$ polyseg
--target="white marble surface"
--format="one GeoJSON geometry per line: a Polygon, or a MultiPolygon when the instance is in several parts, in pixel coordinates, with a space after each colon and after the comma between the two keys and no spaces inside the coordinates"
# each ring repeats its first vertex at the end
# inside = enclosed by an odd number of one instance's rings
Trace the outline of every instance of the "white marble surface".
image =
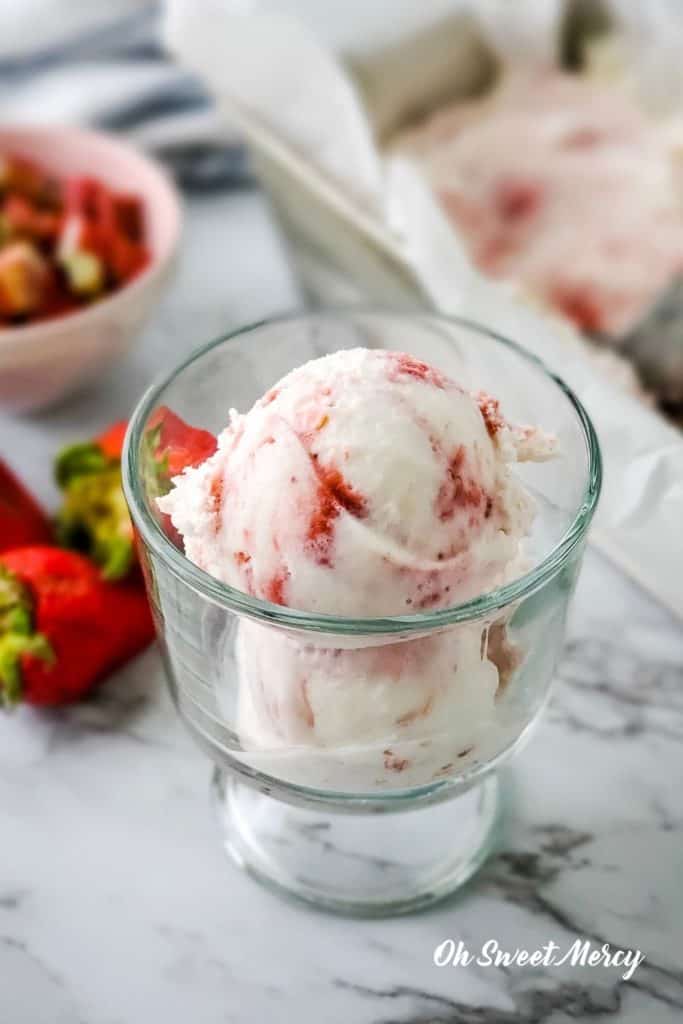
{"type": "MultiPolygon", "coordinates": [[[[599,1020],[646,1024],[674,1024],[683,1015],[683,814],[681,756],[683,733],[683,636],[679,625],[594,554],[589,554],[574,606],[569,640],[551,705],[532,742],[507,772],[508,803],[500,853],[459,898],[421,917],[361,923],[331,918],[281,902],[231,867],[221,849],[207,800],[209,767],[175,718],[154,650],[109,681],[92,701],[49,716],[23,710],[0,721],[0,1023],[5,1024],[193,1024],[292,1022],[335,1024],[539,1024],[599,1020]],[[648,958],[628,983],[606,968],[436,968],[431,960],[435,946],[450,936],[476,950],[491,937],[507,948],[537,949],[552,939],[565,949],[578,937],[644,950],[648,958]]],[[[60,443],[127,413],[156,367],[227,327],[292,305],[297,298],[256,193],[193,200],[185,255],[177,281],[138,350],[98,388],[47,414],[21,420],[0,419],[2,445],[46,500],[55,499],[48,482],[51,455],[60,443]]]]}

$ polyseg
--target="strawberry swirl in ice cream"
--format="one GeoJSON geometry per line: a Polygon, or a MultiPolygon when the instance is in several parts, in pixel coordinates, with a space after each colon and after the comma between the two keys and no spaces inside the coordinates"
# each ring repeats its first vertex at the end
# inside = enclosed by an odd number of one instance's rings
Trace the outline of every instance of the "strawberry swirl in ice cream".
{"type": "MultiPolygon", "coordinates": [[[[358,619],[417,614],[456,605],[494,589],[521,572],[521,546],[534,518],[534,503],[512,470],[516,461],[545,459],[554,453],[554,440],[537,428],[509,426],[494,397],[471,394],[437,369],[401,352],[357,349],[341,351],[298,367],[268,391],[245,416],[234,412],[213,456],[174,479],[175,488],[158,502],[182,537],[187,557],[215,578],[256,597],[302,611],[358,619]]],[[[285,631],[244,619],[237,644],[239,676],[238,732],[245,752],[286,752],[286,764],[261,760],[261,767],[297,781],[355,789],[387,784],[404,786],[425,782],[458,769],[491,731],[501,668],[508,672],[514,653],[499,634],[489,653],[490,623],[470,623],[426,637],[392,642],[363,641],[331,646],[330,637],[285,631]],[[313,748],[323,757],[299,757],[313,748]]]]}
{"type": "Polygon", "coordinates": [[[493,398],[475,398],[435,369],[407,355],[381,350],[342,351],[299,367],[271,389],[246,415],[232,414],[230,426],[220,435],[217,453],[198,468],[177,478],[175,489],[159,503],[183,536],[187,557],[217,579],[257,597],[301,610],[360,618],[409,613],[453,605],[492,589],[503,579],[530,524],[534,507],[509,467],[516,458],[545,458],[553,446],[539,431],[515,431],[506,425],[493,398]]]}
{"type": "Polygon", "coordinates": [[[476,266],[491,276],[515,281],[587,332],[617,337],[635,326],[683,267],[683,215],[679,161],[673,125],[650,118],[624,88],[566,73],[524,70],[507,73],[490,96],[448,106],[396,140],[396,148],[416,161],[466,245],[476,266]]]}

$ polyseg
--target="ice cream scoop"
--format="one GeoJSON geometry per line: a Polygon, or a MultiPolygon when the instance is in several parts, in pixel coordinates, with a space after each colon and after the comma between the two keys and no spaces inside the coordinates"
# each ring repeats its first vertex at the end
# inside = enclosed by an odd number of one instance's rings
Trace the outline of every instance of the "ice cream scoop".
{"type": "Polygon", "coordinates": [[[540,431],[509,428],[494,401],[486,396],[474,397],[438,370],[406,354],[382,350],[344,350],[300,366],[272,388],[245,416],[233,412],[212,459],[176,478],[174,490],[159,502],[183,537],[187,557],[216,578],[254,596],[301,610],[361,618],[410,613],[448,606],[483,593],[499,584],[514,561],[533,516],[533,504],[509,467],[518,458],[545,458],[553,446],[540,431]]]}
{"type": "MultiPolygon", "coordinates": [[[[547,458],[555,442],[538,428],[509,426],[493,397],[470,394],[444,373],[402,352],[357,349],[340,351],[297,368],[267,392],[246,415],[233,414],[213,456],[174,479],[175,488],[158,502],[182,537],[188,558],[220,580],[262,599],[307,611],[359,619],[420,613],[456,604],[491,590],[520,571],[523,540],[533,522],[534,504],[512,469],[516,460],[547,458]]],[[[495,703],[503,670],[508,674],[512,649],[499,638],[490,644],[491,622],[473,622],[424,637],[397,637],[395,642],[354,639],[346,648],[324,634],[306,636],[243,619],[236,646],[239,683],[237,726],[245,758],[268,772],[299,783],[356,789],[421,784],[461,769],[486,746],[503,746],[505,731],[496,720],[495,703]]]]}
{"type": "MultiPolygon", "coordinates": [[[[466,770],[510,745],[519,734],[520,724],[515,709],[498,705],[506,666],[498,657],[497,637],[507,628],[503,625],[470,624],[423,637],[395,642],[341,648],[323,640],[303,644],[296,635],[245,620],[240,624],[236,652],[240,683],[236,719],[244,759],[250,766],[293,783],[337,790],[370,792],[376,788],[406,788],[436,781],[466,770]]],[[[230,693],[217,693],[219,705],[229,707],[230,693]]],[[[508,641],[506,654],[519,652],[508,641]]]]}

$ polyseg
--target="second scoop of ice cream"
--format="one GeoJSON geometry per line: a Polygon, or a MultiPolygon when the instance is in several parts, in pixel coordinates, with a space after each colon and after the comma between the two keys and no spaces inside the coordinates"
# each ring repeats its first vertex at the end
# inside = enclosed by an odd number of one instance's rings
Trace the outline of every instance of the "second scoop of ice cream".
{"type": "Polygon", "coordinates": [[[159,502],[183,537],[188,558],[219,580],[259,598],[307,611],[357,617],[406,614],[444,607],[472,598],[499,585],[515,565],[520,543],[533,520],[533,503],[509,467],[515,460],[547,458],[553,443],[538,430],[509,428],[492,398],[471,395],[440,371],[408,355],[384,350],[344,350],[301,366],[281,380],[244,415],[234,413],[211,459],[175,479],[175,489],[159,502]]]}

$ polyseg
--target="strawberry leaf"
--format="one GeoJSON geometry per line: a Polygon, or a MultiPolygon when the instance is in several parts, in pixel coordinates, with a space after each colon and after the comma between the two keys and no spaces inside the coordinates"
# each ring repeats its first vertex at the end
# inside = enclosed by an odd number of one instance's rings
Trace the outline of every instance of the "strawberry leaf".
{"type": "Polygon", "coordinates": [[[48,640],[43,634],[34,632],[32,622],[32,605],[28,589],[11,573],[0,564],[0,704],[10,708],[20,700],[22,692],[21,658],[27,654],[49,663],[54,663],[55,657],[54,652],[48,640]]]}

